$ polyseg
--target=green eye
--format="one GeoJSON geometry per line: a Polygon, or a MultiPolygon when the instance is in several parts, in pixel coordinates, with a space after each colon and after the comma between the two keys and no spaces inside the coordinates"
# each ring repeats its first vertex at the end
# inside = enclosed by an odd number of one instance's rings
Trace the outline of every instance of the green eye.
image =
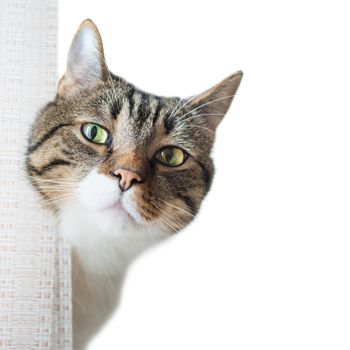
{"type": "Polygon", "coordinates": [[[90,141],[99,144],[105,144],[108,138],[108,133],[104,128],[97,124],[91,123],[87,123],[82,125],[82,135],[90,141]]]}
{"type": "Polygon", "coordinates": [[[168,146],[170,147],[165,147],[158,151],[155,156],[155,159],[164,165],[172,167],[175,167],[180,165],[184,163],[187,158],[187,154],[181,149],[176,147],[168,146]]]}

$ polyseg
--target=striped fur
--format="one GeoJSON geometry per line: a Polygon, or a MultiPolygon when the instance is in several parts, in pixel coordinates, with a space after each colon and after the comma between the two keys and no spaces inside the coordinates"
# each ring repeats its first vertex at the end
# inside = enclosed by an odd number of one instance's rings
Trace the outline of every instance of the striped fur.
{"type": "Polygon", "coordinates": [[[71,45],[66,73],[60,82],[56,98],[41,110],[33,125],[27,149],[26,168],[30,181],[42,197],[45,205],[55,210],[60,220],[60,229],[71,240],[73,257],[73,273],[74,349],[84,349],[87,342],[108,317],[117,304],[120,287],[126,267],[137,254],[165,236],[179,231],[195,217],[199,210],[203,199],[210,189],[214,174],[214,166],[210,155],[214,140],[216,128],[229,108],[240,82],[243,73],[235,73],[207,91],[191,98],[165,97],[147,93],[109,72],[105,63],[101,38],[94,24],[88,20],[83,22],[71,45]],[[178,167],[166,167],[155,160],[156,151],[169,145],[181,148],[187,155],[186,161],[178,167]],[[110,133],[106,144],[93,144],[82,135],[82,125],[89,122],[98,123],[110,133]],[[142,180],[125,193],[120,192],[115,172],[119,167],[138,173],[142,180]]]}
{"type": "MultiPolygon", "coordinates": [[[[147,172],[148,177],[139,192],[148,191],[167,201],[182,200],[184,209],[197,212],[203,198],[210,188],[214,172],[210,152],[214,139],[214,134],[209,128],[205,118],[201,116],[201,109],[191,112],[194,107],[190,102],[178,111],[174,108],[179,104],[180,98],[161,97],[145,93],[118,77],[111,75],[110,79],[101,83],[92,90],[83,90],[72,96],[58,97],[41,111],[33,127],[27,154],[27,169],[34,185],[44,193],[47,182],[42,180],[69,178],[73,177],[79,181],[91,169],[96,167],[108,176],[118,163],[118,157],[127,153],[128,157],[127,164],[129,168],[137,168],[147,172]],[[153,162],[153,154],[164,145],[177,145],[191,156],[180,169],[168,168],[153,162]],[[92,121],[104,126],[113,135],[109,146],[93,144],[84,139],[80,132],[80,124],[92,121]],[[182,198],[191,198],[191,207],[189,207],[189,201],[182,198]],[[120,115],[122,111],[126,112],[124,116],[120,115]]],[[[47,193],[45,197],[54,199],[55,194],[47,193]]],[[[53,200],[50,204],[55,207],[60,205],[53,200]]]]}

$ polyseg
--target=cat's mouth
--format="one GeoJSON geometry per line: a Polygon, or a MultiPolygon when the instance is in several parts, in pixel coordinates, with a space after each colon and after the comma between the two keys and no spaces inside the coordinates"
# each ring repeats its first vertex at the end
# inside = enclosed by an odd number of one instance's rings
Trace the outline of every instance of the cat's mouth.
{"type": "Polygon", "coordinates": [[[121,198],[114,203],[101,209],[98,210],[104,212],[109,212],[115,216],[116,215],[121,218],[125,219],[130,222],[137,223],[138,221],[134,214],[123,204],[121,198]]]}
{"type": "Polygon", "coordinates": [[[110,206],[106,208],[106,209],[115,211],[117,214],[133,222],[136,222],[136,220],[134,216],[126,209],[121,200],[120,198],[117,202],[110,206]]]}

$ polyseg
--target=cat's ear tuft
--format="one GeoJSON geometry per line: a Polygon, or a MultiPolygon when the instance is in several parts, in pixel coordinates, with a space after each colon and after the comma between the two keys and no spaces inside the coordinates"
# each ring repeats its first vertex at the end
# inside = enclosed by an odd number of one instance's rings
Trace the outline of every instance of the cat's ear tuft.
{"type": "Polygon", "coordinates": [[[227,112],[235,95],[240,84],[241,80],[243,76],[243,72],[238,71],[220,82],[210,89],[201,94],[194,97],[191,101],[192,108],[197,111],[197,114],[199,114],[206,118],[208,127],[213,131],[215,131],[217,127],[227,112]]]}
{"type": "Polygon", "coordinates": [[[95,24],[89,19],[82,22],[76,34],[75,35],[69,50],[67,61],[67,66],[66,71],[59,84],[58,93],[61,96],[75,91],[82,88],[87,88],[95,86],[98,83],[108,78],[108,69],[105,63],[102,41],[100,34],[95,24]]]}

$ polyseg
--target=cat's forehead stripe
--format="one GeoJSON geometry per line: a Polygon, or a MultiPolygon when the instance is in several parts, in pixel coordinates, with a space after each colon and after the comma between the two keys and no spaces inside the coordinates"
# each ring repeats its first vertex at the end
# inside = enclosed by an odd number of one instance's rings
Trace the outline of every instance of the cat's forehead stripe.
{"type": "Polygon", "coordinates": [[[163,118],[165,117],[166,113],[169,113],[169,107],[164,99],[144,92],[133,88],[131,88],[126,95],[126,98],[129,104],[129,118],[133,121],[134,131],[137,133],[147,128],[149,133],[160,117],[163,118]]]}
{"type": "Polygon", "coordinates": [[[156,107],[152,120],[152,125],[154,126],[156,123],[159,117],[161,108],[162,108],[162,100],[160,99],[155,98],[156,103],[156,107]]]}
{"type": "Polygon", "coordinates": [[[110,106],[110,111],[113,118],[116,119],[119,114],[121,110],[121,103],[119,99],[115,99],[112,103],[111,108],[110,106]]]}
{"type": "Polygon", "coordinates": [[[151,113],[151,104],[150,106],[151,101],[151,97],[148,95],[142,92],[140,92],[140,96],[137,113],[137,122],[139,127],[141,128],[149,117],[151,113]]]}
{"type": "Polygon", "coordinates": [[[189,113],[188,107],[182,105],[180,97],[165,97],[159,96],[145,92],[126,82],[120,82],[105,89],[105,93],[101,93],[102,97],[99,101],[100,107],[96,114],[101,118],[106,118],[118,123],[117,130],[123,130],[122,135],[117,135],[118,142],[129,148],[133,145],[139,145],[143,144],[145,148],[155,138],[164,136],[169,137],[168,142],[177,144],[188,151],[193,149],[195,142],[192,137],[193,132],[198,130],[191,127],[192,123],[187,122],[188,118],[193,121],[193,113],[189,113]],[[188,115],[185,119],[181,117],[184,114],[188,115]],[[121,137],[125,141],[121,143],[121,137]]]}
{"type": "Polygon", "coordinates": [[[126,97],[128,101],[129,105],[129,111],[130,115],[132,115],[134,106],[134,98],[135,90],[134,88],[130,88],[130,90],[128,92],[126,97]]]}

